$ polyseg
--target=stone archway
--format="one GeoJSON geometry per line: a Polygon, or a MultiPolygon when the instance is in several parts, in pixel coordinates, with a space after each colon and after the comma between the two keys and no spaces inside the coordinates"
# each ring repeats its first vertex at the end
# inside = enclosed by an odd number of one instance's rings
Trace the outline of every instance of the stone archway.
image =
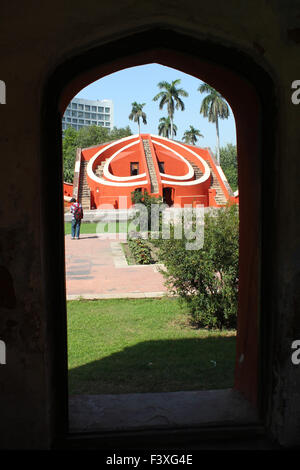
{"type": "Polygon", "coordinates": [[[61,151],[59,142],[51,140],[50,136],[59,135],[61,117],[68,102],[82,88],[93,81],[118,70],[132,66],[155,62],[172,67],[199,78],[219,90],[229,103],[235,115],[238,140],[240,202],[240,288],[235,385],[236,390],[242,392],[247,399],[260,410],[263,385],[260,379],[263,365],[260,354],[260,337],[264,337],[264,319],[260,318],[261,306],[260,296],[264,279],[262,263],[266,255],[261,249],[264,245],[261,236],[265,237],[266,231],[262,224],[264,207],[262,203],[262,181],[267,175],[266,170],[262,163],[262,156],[266,150],[270,151],[272,144],[271,130],[274,117],[272,106],[273,87],[268,75],[248,57],[239,51],[186,35],[164,28],[156,28],[140,33],[130,34],[120,40],[110,42],[82,53],[63,63],[52,76],[45,91],[44,109],[45,117],[43,128],[43,146],[45,154],[44,185],[44,213],[60,215],[58,231],[51,229],[47,221],[44,221],[44,231],[48,231],[49,239],[45,241],[49,260],[48,276],[50,281],[49,288],[50,297],[60,292],[54,303],[63,318],[53,318],[57,330],[56,345],[52,338],[52,356],[65,358],[53,375],[57,393],[56,414],[60,409],[62,418],[57,419],[57,429],[66,431],[67,404],[66,385],[66,333],[63,252],[63,217],[60,211],[61,177],[61,151]],[[50,185],[57,190],[51,208],[46,197],[50,185]],[[51,256],[54,252],[59,254],[60,263],[58,269],[52,265],[51,256]],[[54,164],[55,176],[53,170],[46,172],[46,165],[51,159],[54,164]],[[55,271],[56,279],[52,278],[55,271]]]}

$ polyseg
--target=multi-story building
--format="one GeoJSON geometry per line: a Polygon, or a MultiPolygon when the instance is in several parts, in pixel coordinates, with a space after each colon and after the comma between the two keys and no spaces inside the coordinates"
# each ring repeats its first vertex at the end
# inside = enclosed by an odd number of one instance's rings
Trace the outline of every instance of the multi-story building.
{"type": "Polygon", "coordinates": [[[104,127],[111,130],[113,127],[113,102],[110,100],[91,100],[80,98],[74,98],[67,107],[62,119],[62,130],[64,130],[71,126],[77,130],[81,129],[83,127],[93,125],[104,127]]]}

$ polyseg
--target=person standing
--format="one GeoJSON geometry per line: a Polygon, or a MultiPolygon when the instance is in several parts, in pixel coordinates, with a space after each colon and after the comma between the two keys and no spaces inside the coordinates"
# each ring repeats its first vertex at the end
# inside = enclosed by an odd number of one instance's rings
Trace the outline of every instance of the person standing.
{"type": "Polygon", "coordinates": [[[75,198],[72,198],[70,201],[72,204],[70,208],[70,211],[72,215],[71,229],[72,239],[79,239],[80,233],[81,219],[82,221],[83,215],[83,210],[81,204],[77,202],[75,198]]]}

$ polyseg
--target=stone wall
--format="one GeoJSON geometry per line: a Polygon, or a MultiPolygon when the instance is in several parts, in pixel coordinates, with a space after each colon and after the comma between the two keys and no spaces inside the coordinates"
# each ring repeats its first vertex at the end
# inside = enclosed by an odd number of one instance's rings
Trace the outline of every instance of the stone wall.
{"type": "MultiPolygon", "coordinates": [[[[291,342],[300,338],[300,219],[299,215],[300,147],[300,107],[291,103],[291,82],[300,78],[300,4],[296,1],[279,0],[242,2],[217,0],[210,2],[187,0],[181,2],[173,0],[149,1],[116,0],[112,3],[75,0],[71,3],[54,0],[48,4],[35,0],[31,2],[7,2],[1,6],[1,79],[6,84],[6,103],[0,106],[1,131],[0,140],[1,165],[0,208],[0,339],[6,341],[7,364],[0,366],[0,448],[50,448],[58,434],[64,435],[66,431],[66,406],[67,395],[63,377],[66,366],[66,353],[60,346],[54,347],[66,333],[63,276],[63,245],[59,244],[53,249],[53,241],[63,237],[62,170],[51,166],[45,155],[52,150],[44,145],[47,132],[59,132],[61,114],[57,113],[52,125],[48,128],[47,111],[43,106],[50,79],[59,68],[76,56],[137,33],[160,27],[216,46],[221,45],[248,57],[268,74],[275,89],[274,100],[269,106],[275,116],[272,126],[273,146],[260,157],[263,175],[269,175],[263,183],[261,195],[261,206],[264,218],[259,225],[262,241],[259,251],[261,255],[261,305],[259,323],[265,336],[260,340],[261,379],[265,392],[261,407],[267,432],[284,446],[300,445],[300,368],[291,363],[291,342]],[[61,377],[62,390],[57,387],[57,374],[61,377]],[[49,248],[56,255],[49,261],[49,248]]],[[[95,72],[78,80],[55,83],[61,90],[69,84],[61,102],[61,112],[80,87],[86,86],[95,72]]],[[[108,71],[128,66],[131,61],[121,59],[112,66],[105,56],[108,71]]],[[[119,56],[130,55],[125,42],[119,56]]],[[[183,53],[194,55],[187,46],[183,53]]],[[[96,60],[102,61],[101,53],[97,52],[96,60]]],[[[249,299],[250,305],[252,288],[249,282],[249,299]]],[[[140,52],[143,55],[143,44],[139,44],[140,52]]],[[[244,196],[240,190],[240,203],[244,196]]]]}

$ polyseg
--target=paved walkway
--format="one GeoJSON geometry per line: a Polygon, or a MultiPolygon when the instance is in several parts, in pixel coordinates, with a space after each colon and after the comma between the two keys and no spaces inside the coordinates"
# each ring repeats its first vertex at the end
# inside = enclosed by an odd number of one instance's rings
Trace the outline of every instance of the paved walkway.
{"type": "Polygon", "coordinates": [[[66,279],[67,299],[71,300],[80,298],[93,299],[122,298],[130,297],[134,298],[153,297],[161,297],[167,293],[162,274],[158,270],[157,265],[138,265],[132,266],[127,264],[121,245],[122,240],[111,240],[95,234],[82,234],[80,240],[72,240],[70,235],[65,236],[66,266],[66,279]]]}

